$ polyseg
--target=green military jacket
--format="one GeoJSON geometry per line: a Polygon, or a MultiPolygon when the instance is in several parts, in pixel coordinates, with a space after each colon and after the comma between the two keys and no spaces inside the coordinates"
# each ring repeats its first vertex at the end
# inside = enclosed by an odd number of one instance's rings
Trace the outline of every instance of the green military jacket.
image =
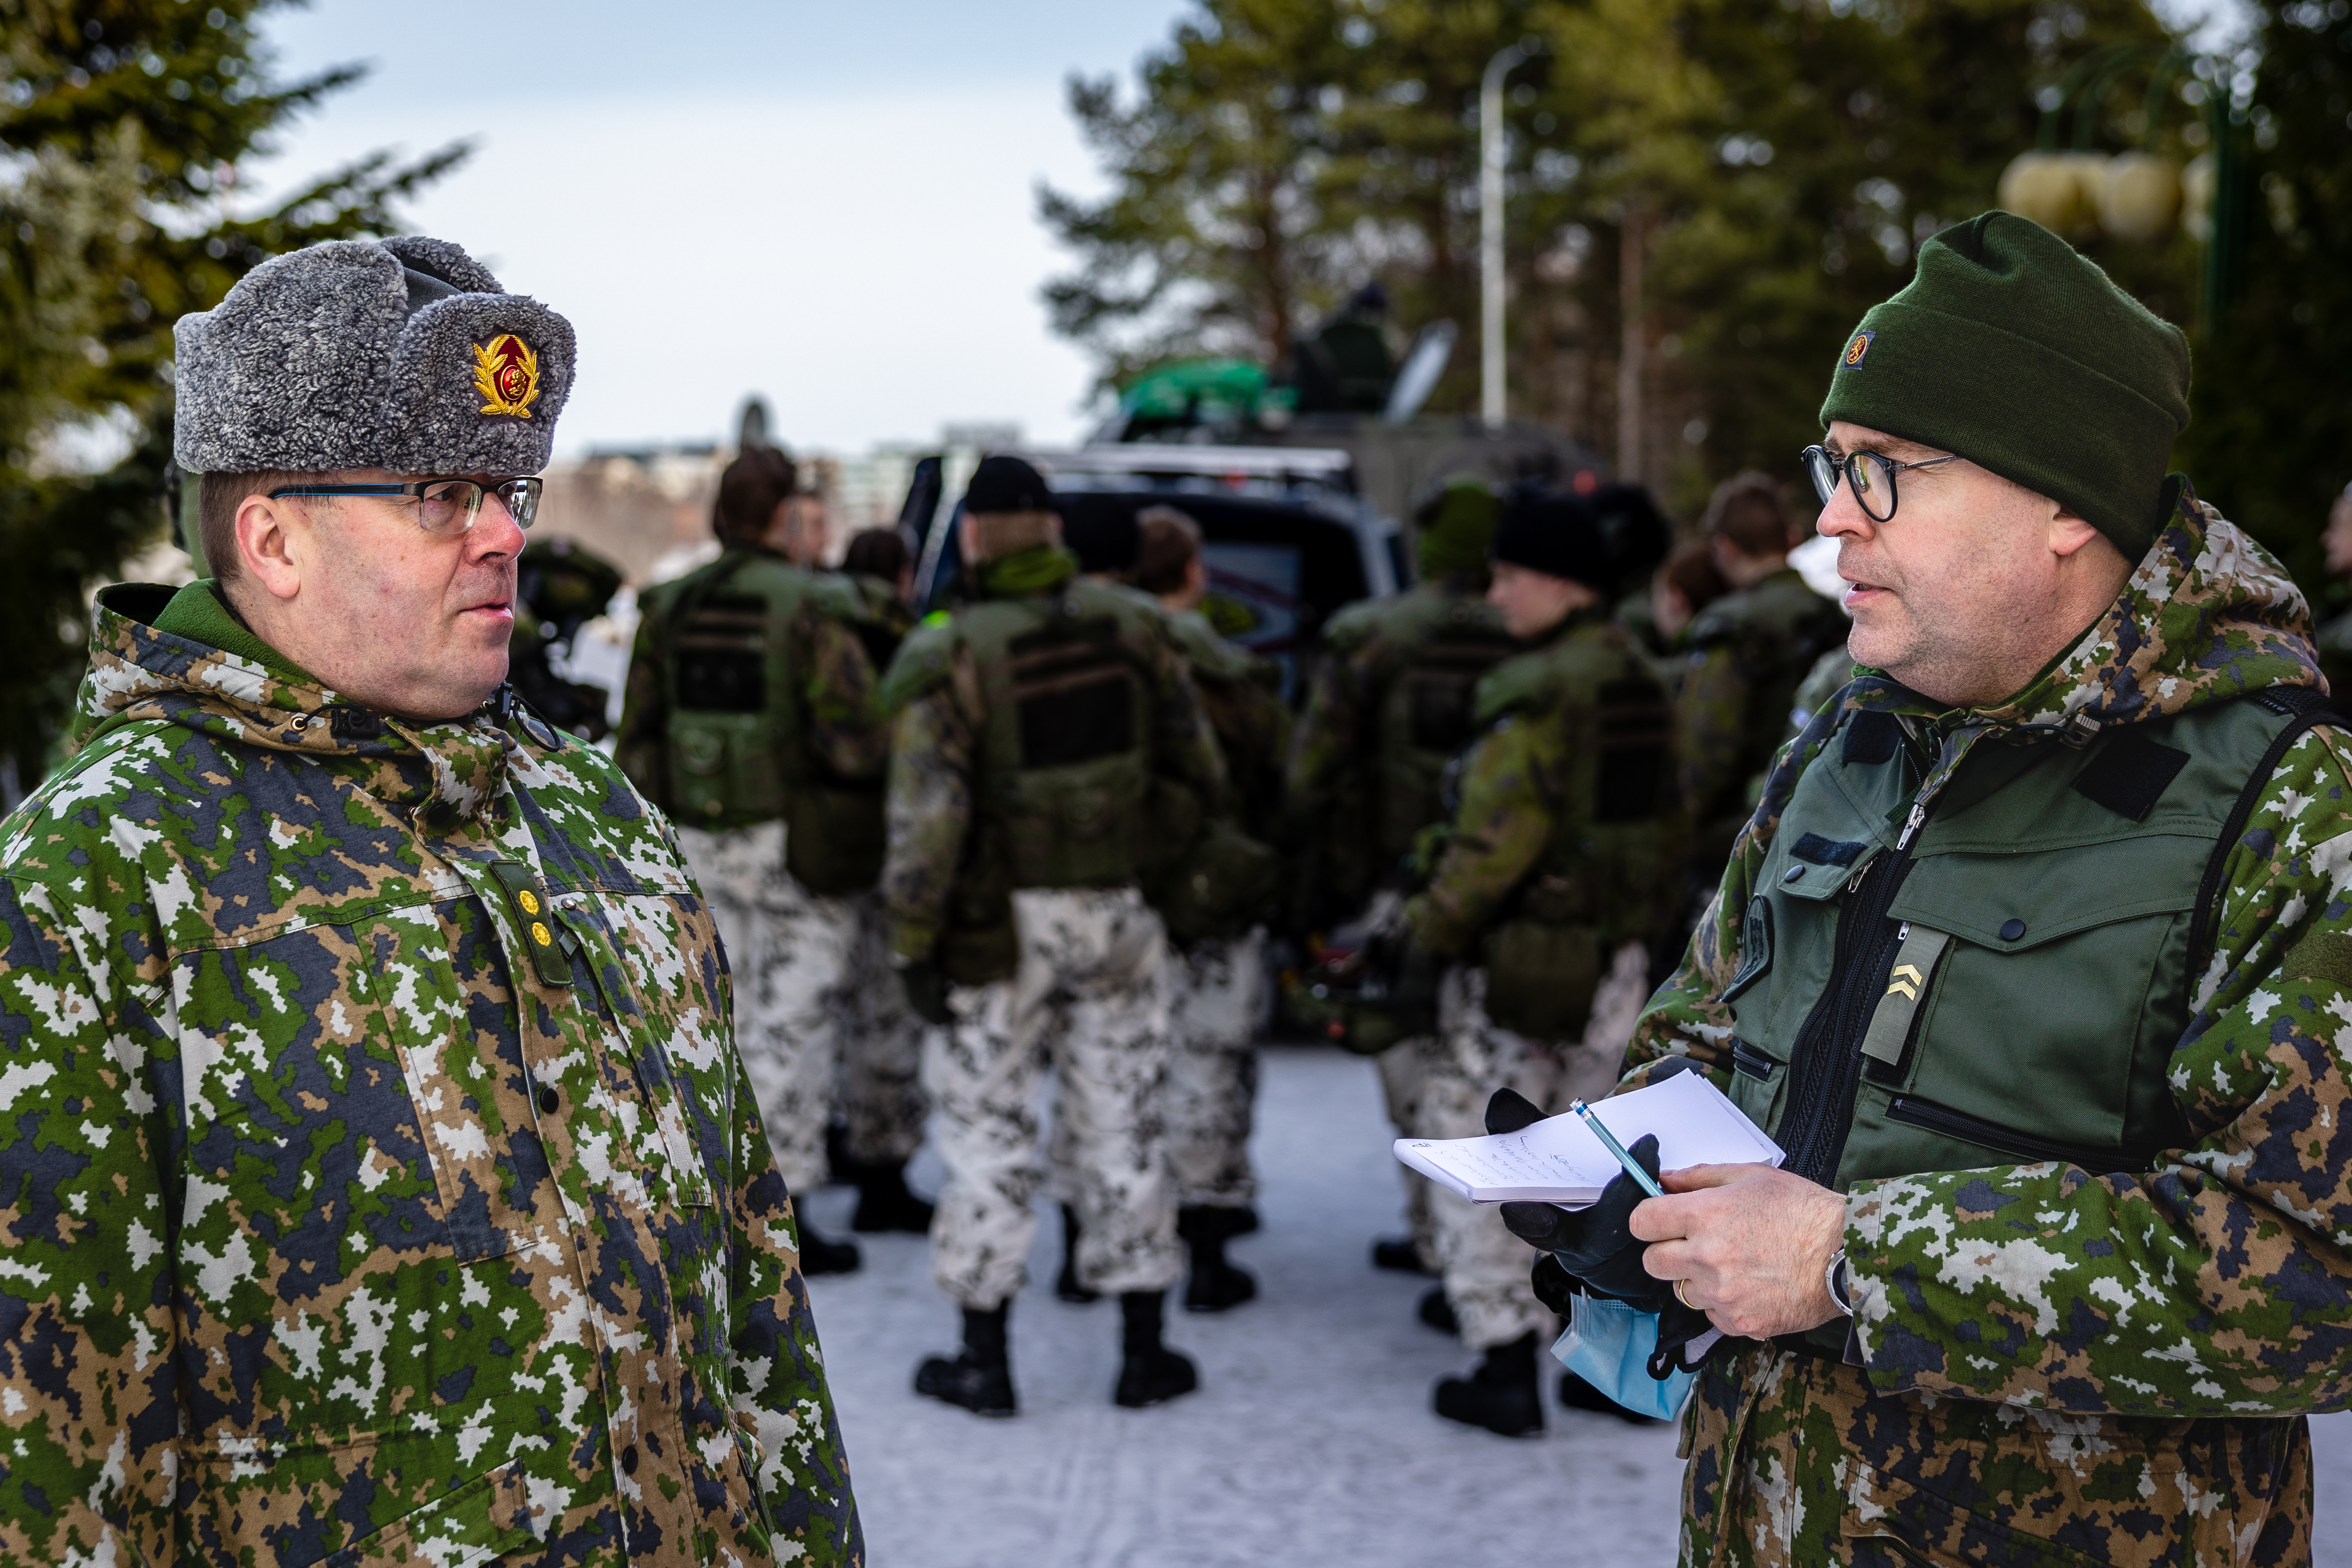
{"type": "MultiPolygon", "coordinates": [[[[82,699],[88,732],[74,758],[0,825],[0,1563],[856,1563],[864,1548],[783,1190],[730,1035],[728,974],[711,920],[665,825],[608,760],[527,717],[418,724],[373,712],[308,681],[241,634],[251,658],[155,626],[172,590],[122,585],[100,595],[82,699]]],[[[240,637],[201,584],[190,605],[240,637]]]]}
{"type": "Polygon", "coordinates": [[[647,796],[682,824],[715,832],[780,820],[787,825],[787,864],[793,876],[814,893],[839,897],[869,889],[879,873],[883,842],[881,790],[888,732],[878,705],[876,650],[892,648],[904,623],[846,576],[806,571],[769,550],[740,549],[644,595],[616,752],[624,768],[647,796]]]}
{"type": "Polygon", "coordinates": [[[1444,957],[1483,963],[1487,972],[1487,1010],[1499,1025],[1538,1038],[1571,1038],[1580,1032],[1610,952],[1624,941],[1655,941],[1672,918],[1687,829],[1673,789],[1672,711],[1665,693],[1627,634],[1597,609],[1570,616],[1529,648],[1489,670],[1477,687],[1474,714],[1483,731],[1461,757],[1454,810],[1427,886],[1406,902],[1403,917],[1414,941],[1444,957]]]}
{"type": "Polygon", "coordinates": [[[1223,761],[1234,815],[1244,830],[1270,842],[1279,833],[1284,803],[1284,772],[1290,749],[1292,716],[1279,696],[1279,671],[1273,662],[1225,638],[1197,611],[1164,613],[1173,638],[1184,658],[1223,761]]]}
{"type": "Polygon", "coordinates": [[[1847,637],[1848,622],[1840,607],[1811,590],[1796,569],[1783,566],[1746,589],[1725,595],[1704,609],[1684,632],[1685,667],[1679,690],[1680,754],[1685,800],[1696,821],[1717,837],[1721,850],[1750,807],[1752,786],[1759,781],[1784,735],[1795,692],[1819,658],[1847,637]]]}
{"type": "Polygon", "coordinates": [[[2027,689],[1990,709],[1946,710],[1867,670],[1780,756],[1684,963],[1640,1021],[1629,1085],[1655,1059],[1685,1055],[1799,1144],[1814,1139],[1787,1124],[1810,992],[1826,996],[1832,941],[1871,1024],[1842,1067],[1849,1091],[1838,1158],[1855,1319],[1843,1356],[1821,1337],[1714,1358],[1686,1408],[1685,1562],[1753,1551],[1780,1562],[1843,1559],[1854,1537],[1892,1535],[1916,1552],[2033,1563],[2307,1562],[2311,1468],[2303,1413],[2352,1405],[2352,1183],[2345,1138],[2352,1011],[2352,745],[2331,727],[2306,731],[2265,768],[2263,739],[2281,735],[2316,675],[2305,604],[2283,568],[2180,485],[2177,510],[2111,610],[2027,689]],[[1731,1497],[1772,1468],[1805,1510],[1727,1521],[1731,1497]],[[1843,902],[1877,888],[1870,926],[1841,935],[1843,902]]]}
{"type": "Polygon", "coordinates": [[[1226,812],[1226,774],[1197,692],[1163,615],[1125,589],[1077,579],[1075,555],[1040,546],[988,564],[976,600],[927,618],[902,645],[883,683],[883,704],[894,714],[887,797],[888,852],[880,887],[900,958],[940,961],[950,978],[973,984],[1010,975],[1017,960],[1008,899],[1015,889],[1139,885],[1190,840],[1200,820],[1226,812]],[[1181,809],[1183,823],[1165,821],[1168,806],[1181,809]]]}
{"type": "Polygon", "coordinates": [[[1475,579],[1459,576],[1423,584],[1392,597],[1351,605],[1331,618],[1322,634],[1325,647],[1293,738],[1286,796],[1296,841],[1312,847],[1307,877],[1329,909],[1353,911],[1378,885],[1397,880],[1421,831],[1444,819],[1439,784],[1448,760],[1475,735],[1475,694],[1478,679],[1517,647],[1475,579]]]}

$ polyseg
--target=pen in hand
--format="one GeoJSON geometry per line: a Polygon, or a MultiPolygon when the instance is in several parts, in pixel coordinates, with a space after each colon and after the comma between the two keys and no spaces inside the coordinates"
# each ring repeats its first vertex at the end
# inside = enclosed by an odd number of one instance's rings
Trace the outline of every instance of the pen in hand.
{"type": "Polygon", "coordinates": [[[1625,1171],[1649,1195],[1659,1197],[1666,1195],[1663,1188],[1628,1152],[1582,1100],[1574,1100],[1570,1108],[1597,1137],[1625,1171]]]}

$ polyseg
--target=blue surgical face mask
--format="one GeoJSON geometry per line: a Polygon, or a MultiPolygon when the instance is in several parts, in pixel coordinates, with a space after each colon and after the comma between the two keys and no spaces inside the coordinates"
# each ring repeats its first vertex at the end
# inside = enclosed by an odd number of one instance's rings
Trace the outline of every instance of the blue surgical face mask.
{"type": "Polygon", "coordinates": [[[1579,1293],[1572,1300],[1570,1326],[1552,1349],[1552,1354],[1568,1368],[1624,1408],[1638,1415],[1671,1421],[1678,1413],[1697,1376],[1695,1371],[1676,1370],[1663,1381],[1653,1377],[1647,1368],[1658,1346],[1660,1317],[1617,1300],[1579,1293]]]}

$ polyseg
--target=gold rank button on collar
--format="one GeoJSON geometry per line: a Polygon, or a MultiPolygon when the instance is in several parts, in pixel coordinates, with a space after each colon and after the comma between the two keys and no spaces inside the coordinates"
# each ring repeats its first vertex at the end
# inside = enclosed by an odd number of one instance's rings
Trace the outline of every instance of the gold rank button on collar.
{"type": "Polygon", "coordinates": [[[536,976],[542,984],[566,988],[573,983],[570,965],[549,922],[538,918],[547,907],[547,897],[530,867],[517,861],[492,862],[488,869],[507,895],[529,940],[526,950],[536,976]]]}

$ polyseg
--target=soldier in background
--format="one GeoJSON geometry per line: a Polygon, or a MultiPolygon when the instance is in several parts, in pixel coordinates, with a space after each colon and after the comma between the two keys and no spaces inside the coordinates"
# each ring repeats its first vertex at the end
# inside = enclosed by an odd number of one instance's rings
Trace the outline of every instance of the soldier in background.
{"type": "MultiPolygon", "coordinates": [[[[843,999],[839,1137],[828,1143],[828,1156],[835,1179],[855,1184],[860,1194],[850,1223],[855,1231],[927,1234],[935,1210],[906,1186],[905,1169],[922,1144],[928,1105],[919,1082],[923,1024],[908,1007],[889,960],[889,921],[877,888],[856,895],[859,926],[843,999]]],[[[915,620],[908,603],[914,563],[903,539],[894,528],[860,531],[849,540],[842,563],[842,577],[858,595],[866,614],[855,627],[877,671],[887,670],[915,620]]]]}
{"type": "MultiPolygon", "coordinates": [[[[1438,784],[1449,757],[1470,739],[1476,680],[1517,647],[1486,597],[1497,502],[1493,488],[1476,476],[1457,473],[1436,487],[1416,513],[1419,584],[1393,597],[1351,605],[1331,618],[1324,631],[1325,651],[1294,736],[1285,792],[1293,843],[1308,847],[1303,883],[1322,880],[1332,896],[1361,903],[1379,890],[1394,895],[1419,833],[1444,818],[1438,784]],[[1369,780],[1368,839],[1359,843],[1335,842],[1328,829],[1345,789],[1369,780]]],[[[1437,1257],[1427,1215],[1427,1182],[1404,1172],[1409,1235],[1374,1242],[1372,1259],[1381,1268],[1433,1274],[1437,1257]]],[[[1410,1038],[1376,1057],[1389,1116],[1400,1137],[1415,1135],[1414,1107],[1430,1043],[1410,1038]]],[[[1444,1327],[1443,1292],[1432,1291],[1424,1313],[1444,1327]]]]}
{"type": "Polygon", "coordinates": [[[612,728],[607,718],[612,693],[604,686],[570,680],[557,674],[552,663],[558,649],[569,659],[583,624],[604,613],[625,581],[619,567],[569,538],[537,541],[525,547],[520,561],[514,625],[510,635],[509,682],[520,697],[551,725],[592,741],[601,740],[612,728]]]}
{"type": "MultiPolygon", "coordinates": [[[[881,786],[888,738],[877,700],[877,675],[864,637],[865,601],[845,579],[812,571],[826,549],[822,509],[797,503],[795,465],[778,449],[747,448],[723,471],[713,513],[722,555],[689,575],[646,592],[617,752],[633,779],[669,813],[712,907],[732,967],[737,1034],[779,1167],[793,1191],[813,1192],[826,1179],[825,1137],[856,981],[861,895],[874,887],[882,851],[881,786]]],[[[860,1260],[855,1243],[822,1237],[803,1224],[802,1266],[810,1274],[854,1270],[860,1260]]]]}
{"type": "Polygon", "coordinates": [[[1786,559],[1797,538],[1781,488],[1770,476],[1749,470],[1723,482],[1715,492],[1703,522],[1717,567],[1734,590],[1707,607],[1689,628],[1687,663],[1678,700],[1680,766],[1685,801],[1696,827],[1693,860],[1695,885],[1709,890],[1751,806],[1753,790],[1780,743],[1797,689],[1823,653],[1844,641],[1848,623],[1838,606],[1813,591],[1786,559]]]}
{"type": "Polygon", "coordinates": [[[1683,657],[1688,650],[1686,633],[1699,615],[1731,590],[1715,562],[1713,546],[1708,542],[1693,541],[1676,547],[1654,573],[1639,597],[1629,596],[1620,607],[1619,619],[1653,662],[1671,691],[1678,692],[1690,662],[1683,657]]]}
{"type": "MultiPolygon", "coordinates": [[[[1480,736],[1459,760],[1457,806],[1435,845],[1430,883],[1403,905],[1404,974],[1443,973],[1437,986],[1438,1043],[1421,1088],[1416,1135],[1449,1139],[1484,1134],[1486,1101],[1506,1086],[1548,1114],[1612,1089],[1647,985],[1648,946],[1672,925],[1687,829],[1672,785],[1673,711],[1666,693],[1627,634],[1611,619],[1607,595],[1621,575],[1586,505],[1567,495],[1514,498],[1495,536],[1490,600],[1527,650],[1495,667],[1478,683],[1474,717],[1480,736]]],[[[1552,1317],[1528,1290],[1525,1256],[1494,1208],[1433,1189],[1432,1205],[1446,1293],[1465,1342],[1483,1358],[1470,1376],[1442,1381],[1433,1399],[1438,1415],[1514,1436],[1543,1428],[1536,1356],[1552,1317]]]]}
{"type": "MultiPolygon", "coordinates": [[[[1171,966],[1172,1052],[1165,1102],[1170,1161],[1178,1185],[1178,1231],[1190,1248],[1191,1266],[1184,1302],[1189,1310],[1217,1312],[1252,1299],[1255,1282],[1223,1258],[1229,1239],[1256,1230],[1255,1180],[1247,1152],[1257,1085],[1256,1034],[1267,1003],[1266,930],[1255,909],[1227,918],[1220,931],[1177,945],[1171,966]]],[[[1225,764],[1235,817],[1242,831],[1271,842],[1281,831],[1283,771],[1289,748],[1290,714],[1280,698],[1277,667],[1222,637],[1198,610],[1209,587],[1199,525],[1182,512],[1162,505],[1138,514],[1139,554],[1128,581],[1162,607],[1197,688],[1225,764]]]]}
{"type": "Polygon", "coordinates": [[[1051,1064],[1070,1131],[1083,1225],[1076,1269],[1085,1287],[1120,1295],[1123,1358],[1113,1397],[1122,1406],[1152,1405],[1198,1386],[1193,1363],[1162,1343],[1165,1291],[1182,1272],[1160,1109],[1169,1053],[1166,934],[1141,891],[1163,788],[1186,790],[1212,818],[1224,810],[1224,773],[1182,657],[1161,617],[1123,589],[1080,580],[1043,477],[1017,458],[989,457],[974,471],[958,528],[970,598],[910,636],[887,674],[885,698],[893,720],[884,898],[893,921],[892,950],[911,1005],[938,1026],[925,1038],[924,1085],[934,1104],[947,1179],[931,1234],[934,1279],[962,1310],[963,1349],[920,1364],[917,1392],[989,1415],[1017,1409],[1005,1338],[1011,1301],[1024,1281],[1040,1168],[1035,1100],[1040,1074],[1051,1064]]]}

